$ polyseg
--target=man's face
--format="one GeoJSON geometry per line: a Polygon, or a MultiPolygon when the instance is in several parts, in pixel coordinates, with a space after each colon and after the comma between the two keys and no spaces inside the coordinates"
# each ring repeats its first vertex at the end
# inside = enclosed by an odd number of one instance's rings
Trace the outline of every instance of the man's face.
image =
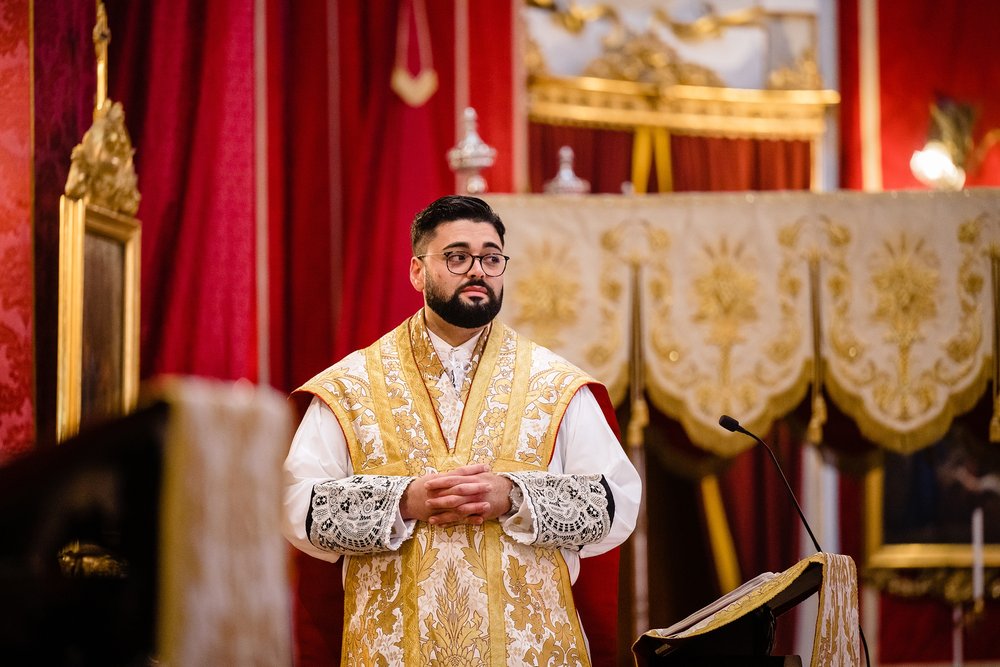
{"type": "Polygon", "coordinates": [[[411,261],[410,277],[414,288],[423,292],[426,306],[448,324],[465,329],[475,329],[486,325],[500,312],[503,294],[503,276],[492,277],[485,274],[479,260],[475,260],[466,272],[459,275],[449,271],[444,253],[465,253],[478,256],[502,252],[501,242],[493,226],[489,223],[459,220],[439,225],[422,253],[429,256],[411,261]]]}

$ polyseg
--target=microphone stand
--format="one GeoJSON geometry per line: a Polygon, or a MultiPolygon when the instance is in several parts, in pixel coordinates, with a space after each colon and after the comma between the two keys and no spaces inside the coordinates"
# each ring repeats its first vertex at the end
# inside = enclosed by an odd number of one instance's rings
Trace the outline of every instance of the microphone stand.
{"type": "MultiPolygon", "coordinates": [[[[722,415],[719,420],[719,425],[731,432],[738,432],[750,437],[765,448],[774,464],[782,479],[792,502],[817,552],[823,552],[797,500],[796,496],[781,467],[772,449],[758,436],[742,427],[736,419],[728,415],[722,415]]],[[[869,648],[863,630],[859,621],[859,633],[865,656],[866,665],[870,666],[869,648]]]]}

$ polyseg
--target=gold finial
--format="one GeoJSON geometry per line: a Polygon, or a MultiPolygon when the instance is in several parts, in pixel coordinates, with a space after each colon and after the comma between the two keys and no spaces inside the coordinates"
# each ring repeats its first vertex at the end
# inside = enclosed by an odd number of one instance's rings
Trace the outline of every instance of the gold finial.
{"type": "Polygon", "coordinates": [[[95,120],[107,112],[108,102],[107,70],[108,66],[108,46],[111,36],[105,6],[101,0],[97,0],[96,6],[97,20],[92,34],[95,50],[97,66],[97,85],[94,114],[95,120]]]}

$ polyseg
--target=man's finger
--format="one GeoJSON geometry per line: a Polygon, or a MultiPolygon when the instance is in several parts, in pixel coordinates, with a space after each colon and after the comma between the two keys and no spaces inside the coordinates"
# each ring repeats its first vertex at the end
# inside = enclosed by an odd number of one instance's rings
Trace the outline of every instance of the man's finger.
{"type": "Polygon", "coordinates": [[[470,464],[440,473],[442,475],[457,475],[461,476],[466,475],[474,475],[490,471],[490,466],[486,464],[470,464]]]}
{"type": "Polygon", "coordinates": [[[426,505],[430,510],[438,509],[442,510],[451,509],[457,509],[465,505],[472,503],[482,503],[484,499],[482,494],[454,494],[444,495],[427,499],[426,505]]]}
{"type": "Polygon", "coordinates": [[[431,496],[448,494],[453,495],[476,495],[486,493],[490,490],[490,485],[485,482],[469,482],[467,478],[459,478],[465,480],[455,484],[447,483],[443,480],[432,480],[438,482],[433,484],[429,481],[426,488],[428,495],[431,496]]]}

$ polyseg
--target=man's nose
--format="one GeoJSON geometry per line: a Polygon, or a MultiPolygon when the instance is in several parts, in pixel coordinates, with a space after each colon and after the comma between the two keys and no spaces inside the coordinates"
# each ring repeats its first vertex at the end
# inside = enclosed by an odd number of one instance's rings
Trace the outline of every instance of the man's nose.
{"type": "Polygon", "coordinates": [[[471,265],[466,272],[466,275],[477,277],[485,277],[485,273],[482,267],[483,257],[477,257],[473,256],[471,265]]]}

